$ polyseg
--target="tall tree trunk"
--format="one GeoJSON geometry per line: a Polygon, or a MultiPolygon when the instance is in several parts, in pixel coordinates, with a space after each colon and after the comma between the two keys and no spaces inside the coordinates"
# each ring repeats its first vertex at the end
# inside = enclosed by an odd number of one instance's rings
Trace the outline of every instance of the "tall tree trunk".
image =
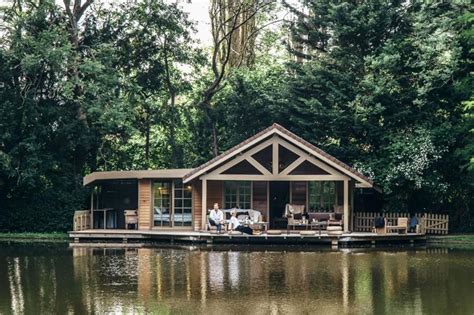
{"type": "Polygon", "coordinates": [[[253,67],[255,60],[255,33],[257,29],[255,10],[257,6],[257,0],[212,0],[211,6],[212,10],[216,14],[211,14],[212,35],[214,39],[221,38],[230,32],[234,33],[229,46],[225,45],[220,46],[218,52],[220,63],[228,62],[228,68],[233,68],[242,66],[253,67]],[[230,23],[235,16],[238,27],[232,31],[233,23],[230,23]]]}
{"type": "Polygon", "coordinates": [[[168,52],[167,39],[165,36],[163,48],[164,52],[164,58],[166,78],[166,82],[169,94],[169,112],[170,116],[169,135],[172,153],[173,160],[173,166],[179,168],[183,166],[183,159],[182,154],[177,142],[176,137],[176,129],[179,119],[177,116],[176,99],[176,93],[174,85],[172,81],[171,75],[171,71],[168,58],[168,52]]]}
{"type": "MultiPolygon", "coordinates": [[[[86,112],[80,99],[84,92],[82,87],[79,83],[80,77],[79,69],[80,59],[80,49],[79,28],[79,24],[86,10],[87,10],[94,0],[86,0],[83,4],[81,0],[74,0],[74,3],[71,7],[71,0],[63,0],[65,8],[65,10],[69,20],[69,38],[72,46],[75,52],[75,58],[70,66],[68,70],[69,79],[76,83],[73,89],[73,97],[72,104],[76,113],[76,117],[81,124],[83,129],[82,131],[86,136],[81,139],[74,151],[74,162],[75,160],[74,174],[77,178],[81,177],[83,169],[87,162],[87,156],[91,149],[90,142],[90,137],[87,137],[90,130],[86,112]]],[[[76,180],[76,189],[82,186],[80,180],[76,180]]]]}
{"type": "Polygon", "coordinates": [[[203,93],[203,97],[198,106],[204,112],[207,124],[210,126],[212,135],[212,152],[215,157],[219,154],[218,139],[218,128],[216,119],[213,114],[212,99],[223,87],[223,81],[226,77],[228,67],[233,68],[237,68],[243,65],[252,67],[254,60],[255,37],[258,30],[256,27],[256,15],[264,8],[272,3],[268,1],[248,0],[212,0],[210,12],[211,26],[213,41],[212,66],[213,80],[209,86],[203,93]]]}
{"type": "Polygon", "coordinates": [[[212,148],[214,157],[218,156],[219,154],[218,140],[217,131],[217,125],[215,121],[213,121],[212,124],[212,148]]]}

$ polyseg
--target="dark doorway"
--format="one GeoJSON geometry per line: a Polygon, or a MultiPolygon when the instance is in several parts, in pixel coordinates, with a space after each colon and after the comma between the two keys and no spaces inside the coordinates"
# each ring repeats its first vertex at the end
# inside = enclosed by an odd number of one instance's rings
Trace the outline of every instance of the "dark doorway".
{"type": "Polygon", "coordinates": [[[286,228],[287,221],[283,216],[286,204],[289,203],[289,182],[285,181],[275,181],[270,183],[270,228],[286,228]]]}
{"type": "Polygon", "coordinates": [[[125,221],[124,210],[134,210],[138,208],[138,184],[137,180],[106,180],[97,184],[99,187],[98,203],[94,206],[97,209],[109,208],[114,209],[106,212],[105,223],[104,221],[104,213],[101,211],[94,211],[94,228],[104,228],[104,223],[107,228],[114,228],[121,229],[125,228],[125,221]]]}

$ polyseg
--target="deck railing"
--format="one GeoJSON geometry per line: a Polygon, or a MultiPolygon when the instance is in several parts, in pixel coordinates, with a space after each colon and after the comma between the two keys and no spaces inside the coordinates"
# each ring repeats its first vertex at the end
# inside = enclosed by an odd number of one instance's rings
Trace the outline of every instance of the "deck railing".
{"type": "MultiPolygon", "coordinates": [[[[421,227],[420,232],[423,234],[448,234],[449,222],[449,215],[445,214],[417,213],[415,215],[421,227]]],[[[353,217],[354,223],[354,231],[361,232],[371,232],[374,225],[374,219],[380,214],[373,212],[356,212],[353,217]]],[[[384,213],[383,215],[387,220],[387,225],[397,225],[397,219],[400,217],[406,217],[410,218],[410,214],[406,213],[384,213]]]]}
{"type": "Polygon", "coordinates": [[[86,230],[91,228],[91,222],[90,211],[88,210],[77,210],[79,211],[75,211],[74,215],[73,224],[73,230],[76,231],[81,231],[86,230]]]}

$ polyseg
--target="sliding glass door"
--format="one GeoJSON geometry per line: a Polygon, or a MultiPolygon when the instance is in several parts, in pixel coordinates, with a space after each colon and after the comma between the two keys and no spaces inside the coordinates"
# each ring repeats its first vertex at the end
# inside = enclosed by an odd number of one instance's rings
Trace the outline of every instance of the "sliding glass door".
{"type": "Polygon", "coordinates": [[[176,180],[174,183],[174,205],[173,222],[173,226],[192,226],[192,185],[184,185],[181,180],[176,180]]]}
{"type": "Polygon", "coordinates": [[[153,221],[155,227],[192,227],[192,186],[183,184],[182,180],[175,180],[173,181],[155,181],[153,188],[154,199],[153,212],[153,221]]]}
{"type": "Polygon", "coordinates": [[[153,217],[153,222],[155,227],[170,227],[171,225],[171,182],[163,181],[159,181],[154,183],[154,194],[153,217]]]}

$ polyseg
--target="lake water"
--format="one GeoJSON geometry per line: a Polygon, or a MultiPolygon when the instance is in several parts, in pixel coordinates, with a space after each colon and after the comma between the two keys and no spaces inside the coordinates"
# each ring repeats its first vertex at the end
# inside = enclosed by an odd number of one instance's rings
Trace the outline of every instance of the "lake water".
{"type": "Polygon", "coordinates": [[[401,314],[474,314],[474,251],[441,248],[373,249],[347,249],[335,250],[323,249],[275,248],[264,250],[240,246],[224,248],[143,248],[131,249],[69,248],[67,244],[50,244],[0,243],[0,314],[132,313],[181,314],[205,313],[210,314],[401,314]]]}

